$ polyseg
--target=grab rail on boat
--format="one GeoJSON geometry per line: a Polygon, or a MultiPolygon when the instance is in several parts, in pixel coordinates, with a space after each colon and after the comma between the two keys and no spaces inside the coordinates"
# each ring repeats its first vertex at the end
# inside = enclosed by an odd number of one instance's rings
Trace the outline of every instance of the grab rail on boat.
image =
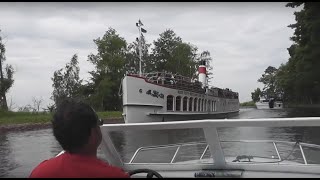
{"type": "MultiPolygon", "coordinates": [[[[237,142],[248,143],[272,143],[274,147],[278,157],[278,161],[274,161],[275,163],[280,162],[288,158],[289,156],[283,159],[281,158],[277,145],[277,143],[285,143],[295,145],[293,146],[298,145],[305,164],[306,165],[308,164],[307,161],[305,154],[303,150],[303,145],[304,147],[319,148],[320,150],[320,145],[306,143],[295,142],[283,141],[263,140],[231,140],[227,141],[221,141],[219,142],[228,143],[233,142],[233,143],[237,142]]],[[[197,160],[202,160],[204,156],[209,148],[209,145],[205,142],[193,142],[189,143],[182,143],[165,145],[141,147],[136,150],[134,154],[130,160],[128,164],[134,164],[134,162],[133,162],[141,151],[169,148],[173,147],[177,147],[177,148],[173,156],[170,161],[170,164],[174,163],[175,158],[176,158],[179,151],[182,146],[202,145],[206,143],[206,146],[199,159],[197,160]]],[[[293,151],[295,147],[291,150],[293,151]]]]}

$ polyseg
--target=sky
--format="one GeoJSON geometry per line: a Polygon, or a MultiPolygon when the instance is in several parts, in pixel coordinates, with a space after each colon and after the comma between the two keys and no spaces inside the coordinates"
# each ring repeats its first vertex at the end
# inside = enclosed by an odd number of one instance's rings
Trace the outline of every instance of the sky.
{"type": "Polygon", "coordinates": [[[138,30],[135,24],[140,18],[143,23],[143,28],[147,30],[145,37],[147,42],[151,43],[158,38],[160,33],[171,28],[184,42],[188,42],[198,47],[200,51],[208,50],[211,54],[213,67],[212,71],[213,75],[210,85],[222,88],[229,88],[239,93],[240,102],[251,101],[251,92],[258,87],[262,88],[263,84],[257,82],[267,67],[272,66],[276,67],[288,61],[289,55],[287,49],[292,43],[289,38],[293,35],[294,30],[286,26],[295,23],[294,12],[300,10],[286,7],[284,2],[150,2],[146,3],[138,2],[38,2],[0,2],[0,23],[1,35],[6,48],[6,59],[5,64],[10,64],[15,68],[14,84],[7,95],[8,106],[13,110],[33,103],[32,99],[42,99],[42,108],[54,103],[50,98],[53,90],[52,83],[53,72],[66,66],[74,54],[78,55],[80,70],[80,78],[85,80],[90,77],[88,71],[93,70],[93,65],[88,62],[88,55],[97,53],[96,47],[93,40],[103,36],[110,26],[114,28],[120,36],[124,38],[128,43],[133,42],[138,35],[138,30]]]}

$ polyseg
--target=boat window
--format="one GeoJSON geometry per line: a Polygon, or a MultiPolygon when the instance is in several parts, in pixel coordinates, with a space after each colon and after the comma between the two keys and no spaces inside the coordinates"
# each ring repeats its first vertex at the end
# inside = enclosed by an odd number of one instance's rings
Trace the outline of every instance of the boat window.
{"type": "Polygon", "coordinates": [[[184,97],[183,100],[183,111],[187,111],[188,103],[188,97],[184,97]]]}
{"type": "Polygon", "coordinates": [[[181,96],[177,96],[176,99],[176,111],[181,111],[181,96]]]}
{"type": "Polygon", "coordinates": [[[169,111],[173,111],[173,107],[174,97],[172,95],[168,95],[167,98],[167,110],[169,111]]]}
{"type": "Polygon", "coordinates": [[[210,113],[211,109],[211,100],[208,100],[208,110],[210,113]]]}
{"type": "Polygon", "coordinates": [[[275,162],[279,160],[276,150],[274,147],[273,143],[269,142],[246,142],[238,140],[240,141],[236,142],[238,141],[229,141],[221,142],[221,146],[225,157],[229,157],[231,158],[226,158],[226,162],[228,163],[237,162],[246,162],[246,163],[250,162],[254,163],[269,162],[275,162]],[[234,149],[238,149],[235,152],[234,149]]]}
{"type": "Polygon", "coordinates": [[[199,97],[198,106],[198,110],[200,113],[201,110],[201,106],[200,108],[201,104],[201,99],[199,97]]]}
{"type": "Polygon", "coordinates": [[[204,99],[202,99],[201,102],[201,111],[204,111],[204,99]]]}
{"type": "Polygon", "coordinates": [[[207,110],[207,100],[205,98],[204,105],[204,110],[202,110],[206,112],[207,110]]]}
{"type": "Polygon", "coordinates": [[[191,96],[189,99],[189,111],[192,111],[193,103],[193,98],[191,96]]]}
{"type": "Polygon", "coordinates": [[[197,111],[197,105],[198,99],[196,97],[194,100],[194,106],[193,110],[196,111],[197,111]]]}
{"type": "Polygon", "coordinates": [[[199,164],[213,164],[213,159],[211,156],[210,150],[207,143],[206,143],[204,134],[202,128],[193,128],[189,129],[181,129],[159,130],[138,130],[114,131],[109,134],[117,152],[119,153],[121,160],[125,163],[165,163],[172,164],[170,163],[199,164]]]}

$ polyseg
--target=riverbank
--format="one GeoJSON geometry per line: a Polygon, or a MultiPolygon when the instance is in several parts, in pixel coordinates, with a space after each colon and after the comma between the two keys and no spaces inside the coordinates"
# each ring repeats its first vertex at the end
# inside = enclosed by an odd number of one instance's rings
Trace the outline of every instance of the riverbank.
{"type": "MultiPolygon", "coordinates": [[[[13,124],[8,124],[0,125],[0,134],[3,133],[14,131],[24,131],[37,130],[42,129],[51,128],[51,122],[45,122],[43,123],[31,123],[13,124]]],[[[113,124],[124,123],[124,122],[123,118],[119,117],[113,117],[115,118],[111,118],[103,119],[104,124],[113,124]]]]}
{"type": "MultiPolygon", "coordinates": [[[[49,123],[52,118],[52,114],[51,113],[43,112],[15,112],[5,111],[7,112],[0,111],[0,126],[3,125],[23,124],[29,123],[33,124],[42,123],[49,123]]],[[[108,111],[106,112],[97,112],[99,118],[104,119],[122,118],[122,112],[118,111],[108,111]]]]}
{"type": "Polygon", "coordinates": [[[243,109],[247,109],[256,108],[256,106],[241,106],[238,108],[243,109]]]}
{"type": "Polygon", "coordinates": [[[240,108],[244,109],[247,108],[256,108],[255,102],[251,101],[246,102],[240,103],[240,108]]]}
{"type": "MultiPolygon", "coordinates": [[[[36,113],[30,112],[2,112],[4,111],[0,112],[0,133],[5,132],[12,131],[16,131],[35,130],[37,129],[50,128],[51,126],[52,113],[40,112],[36,113]]],[[[107,112],[97,112],[98,116],[105,121],[104,122],[104,123],[109,124],[120,123],[124,123],[124,121],[122,117],[122,112],[118,111],[109,111],[107,112]]]]}

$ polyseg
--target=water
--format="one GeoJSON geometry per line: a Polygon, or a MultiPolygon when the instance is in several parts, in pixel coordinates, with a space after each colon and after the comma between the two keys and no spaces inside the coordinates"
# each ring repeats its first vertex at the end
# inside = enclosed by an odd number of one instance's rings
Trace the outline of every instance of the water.
{"type": "MultiPolygon", "coordinates": [[[[0,177],[28,177],[34,167],[44,160],[55,156],[62,150],[60,146],[53,136],[50,128],[41,130],[18,132],[9,132],[0,134],[0,177]]],[[[308,143],[320,144],[320,133],[319,128],[249,128],[244,127],[240,128],[222,128],[218,130],[221,140],[248,139],[273,139],[289,141],[302,141],[308,143]]],[[[317,109],[298,109],[268,110],[246,109],[241,109],[239,115],[232,118],[258,118],[281,117],[320,117],[320,111],[317,109]]],[[[196,129],[188,132],[176,131],[171,133],[169,138],[167,137],[163,138],[171,143],[200,141],[204,138],[202,133],[196,129]]],[[[118,149],[128,155],[123,157],[126,162],[137,147],[144,144],[130,143],[122,136],[118,134],[114,141],[118,149]]],[[[163,134],[159,133],[148,141],[153,145],[162,143],[161,139],[163,134]]],[[[227,144],[224,145],[229,149],[227,153],[234,154],[235,150],[227,144]]],[[[102,152],[99,149],[98,154],[100,158],[104,159],[102,152]]],[[[318,159],[320,158],[320,154],[314,154],[313,158],[318,159]]],[[[141,133],[138,136],[143,137],[148,137],[148,135],[141,133]]],[[[135,139],[140,138],[135,135],[135,139]]],[[[159,159],[164,158],[159,155],[159,159]]],[[[158,158],[153,156],[154,160],[158,158]]],[[[190,152],[188,149],[186,152],[190,152]]]]}

